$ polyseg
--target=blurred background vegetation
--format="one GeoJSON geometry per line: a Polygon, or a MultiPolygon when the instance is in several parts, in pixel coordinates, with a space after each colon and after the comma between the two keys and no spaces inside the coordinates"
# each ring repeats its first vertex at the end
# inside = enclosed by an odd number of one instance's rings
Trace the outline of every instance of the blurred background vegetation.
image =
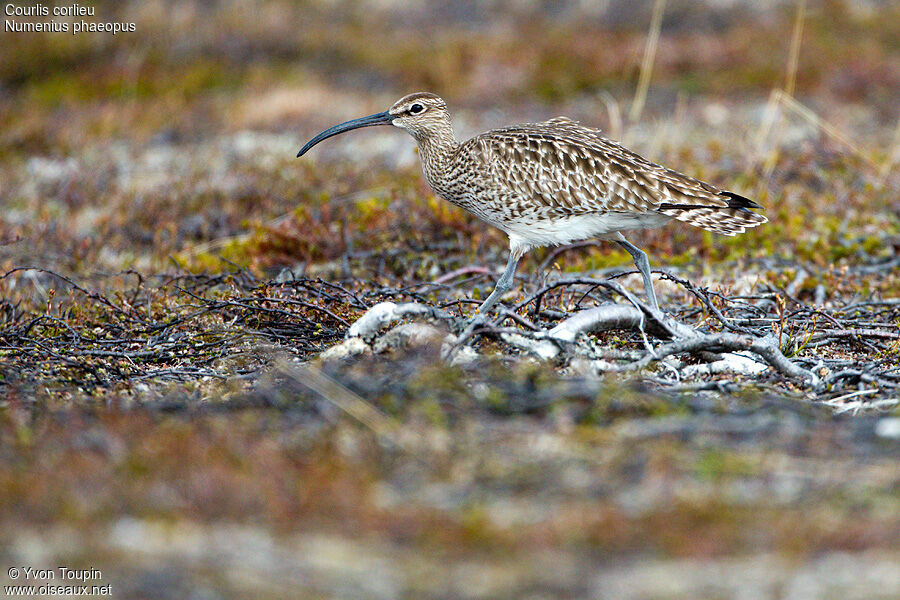
{"type": "MultiPolygon", "coordinates": [[[[332,123],[379,110],[410,90],[432,90],[448,99],[462,138],[487,127],[566,114],[602,129],[655,160],[749,194],[766,205],[774,224],[735,240],[715,240],[696,231],[651,231],[643,241],[679,265],[700,255],[710,259],[734,258],[755,248],[835,261],[858,247],[894,201],[884,185],[895,171],[900,73],[897,2],[806,2],[725,2],[665,1],[658,40],[647,55],[647,104],[634,105],[655,2],[509,2],[160,2],[97,2],[97,21],[135,22],[137,32],[118,34],[4,34],[0,55],[0,171],[7,182],[0,194],[12,217],[3,222],[4,238],[30,235],[37,214],[80,226],[56,260],[78,265],[111,263],[155,267],[199,242],[189,257],[194,268],[209,267],[219,255],[245,265],[282,266],[340,254],[349,238],[355,247],[375,249],[404,239],[387,231],[388,241],[357,234],[356,207],[320,206],[336,196],[373,189],[417,198],[424,194],[409,141],[381,133],[394,145],[372,144],[366,134],[333,141],[309,160],[291,161],[290,149],[332,123]],[[328,227],[311,230],[298,221],[318,219],[321,210],[332,211],[324,221],[346,221],[351,230],[337,246],[328,227]],[[323,174],[309,164],[338,152],[331,171],[323,174]],[[391,168],[390,178],[364,167],[373,160],[391,168]],[[772,94],[777,89],[801,103],[800,110],[772,94]],[[858,235],[841,239],[847,218],[858,235]],[[391,183],[404,168],[408,186],[391,183]]],[[[594,266],[625,257],[612,248],[590,251],[594,266]]],[[[451,208],[451,225],[462,227],[470,217],[451,208]]],[[[417,223],[414,229],[431,233],[428,223],[417,223]]],[[[487,232],[489,245],[502,240],[487,232]]]]}
{"type": "MultiPolygon", "coordinates": [[[[608,92],[621,103],[630,100],[636,86],[653,2],[399,2],[296,2],[265,0],[206,2],[183,1],[95,2],[98,21],[135,22],[137,32],[117,35],[5,35],[0,64],[0,80],[3,86],[3,144],[5,151],[58,152],[101,137],[118,136],[146,141],[163,132],[188,138],[251,127],[277,131],[298,127],[297,118],[326,113],[351,95],[358,104],[419,89],[435,90],[456,106],[482,110],[530,101],[548,104],[608,92]]],[[[677,95],[764,99],[772,89],[784,86],[797,7],[795,2],[703,2],[672,0],[666,3],[653,70],[653,101],[660,111],[672,110],[677,95]]],[[[798,97],[816,97],[815,110],[830,101],[877,107],[874,125],[891,128],[896,122],[898,5],[889,1],[836,1],[809,2],[793,88],[798,97]]]]}

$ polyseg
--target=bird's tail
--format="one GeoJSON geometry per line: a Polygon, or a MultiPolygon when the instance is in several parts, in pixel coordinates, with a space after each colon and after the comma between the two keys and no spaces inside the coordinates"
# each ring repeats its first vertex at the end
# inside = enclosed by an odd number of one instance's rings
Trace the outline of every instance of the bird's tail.
{"type": "Polygon", "coordinates": [[[743,232],[748,228],[755,227],[769,220],[764,216],[754,212],[750,209],[763,209],[760,205],[746,198],[731,192],[722,192],[718,194],[726,200],[727,204],[720,206],[713,206],[708,204],[672,203],[664,203],[659,206],[659,212],[691,225],[717,233],[732,236],[743,232]]]}

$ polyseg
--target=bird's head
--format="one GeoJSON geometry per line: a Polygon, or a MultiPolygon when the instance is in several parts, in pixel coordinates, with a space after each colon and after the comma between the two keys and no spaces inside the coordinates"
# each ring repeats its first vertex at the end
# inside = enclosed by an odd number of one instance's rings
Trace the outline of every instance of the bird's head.
{"type": "Polygon", "coordinates": [[[397,101],[386,111],[342,123],[325,130],[313,138],[296,155],[301,156],[314,146],[325,139],[357,128],[380,125],[392,125],[406,130],[415,138],[420,141],[436,135],[448,134],[452,137],[449,114],[445,103],[439,96],[426,92],[417,92],[406,96],[397,101]]]}

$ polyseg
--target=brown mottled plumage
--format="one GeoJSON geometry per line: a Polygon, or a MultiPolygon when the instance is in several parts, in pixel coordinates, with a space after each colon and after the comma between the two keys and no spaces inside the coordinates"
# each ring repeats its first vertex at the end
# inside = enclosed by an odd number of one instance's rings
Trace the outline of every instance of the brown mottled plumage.
{"type": "Polygon", "coordinates": [[[650,303],[657,308],[646,254],[623,238],[622,231],[660,226],[674,219],[717,233],[733,235],[766,222],[767,218],[750,210],[762,208],[755,202],[646,160],[590,128],[564,117],[488,131],[461,143],[455,139],[445,101],[433,94],[421,92],[403,97],[387,111],[331,127],[308,142],[298,156],[325,138],[356,128],[374,125],[393,125],[407,130],[418,143],[425,177],[437,194],[506,232],[510,239],[510,258],[505,272],[478,311],[486,312],[510,286],[519,258],[531,248],[593,238],[613,240],[629,251],[643,277],[650,303]]]}

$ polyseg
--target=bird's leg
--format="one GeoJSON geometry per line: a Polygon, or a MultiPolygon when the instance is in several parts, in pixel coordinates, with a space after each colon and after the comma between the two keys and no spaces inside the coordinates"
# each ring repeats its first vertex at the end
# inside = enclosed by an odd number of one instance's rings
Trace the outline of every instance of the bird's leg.
{"type": "Polygon", "coordinates": [[[646,253],[629,242],[619,233],[617,236],[616,242],[630,253],[633,259],[635,265],[638,269],[643,279],[646,293],[651,306],[654,310],[659,310],[659,307],[651,279],[649,262],[646,253]]]}
{"type": "Polygon", "coordinates": [[[511,252],[508,261],[505,271],[498,280],[492,292],[477,310],[478,315],[483,315],[488,313],[488,312],[504,293],[508,291],[511,287],[517,265],[519,258],[515,252],[511,252]]]}

